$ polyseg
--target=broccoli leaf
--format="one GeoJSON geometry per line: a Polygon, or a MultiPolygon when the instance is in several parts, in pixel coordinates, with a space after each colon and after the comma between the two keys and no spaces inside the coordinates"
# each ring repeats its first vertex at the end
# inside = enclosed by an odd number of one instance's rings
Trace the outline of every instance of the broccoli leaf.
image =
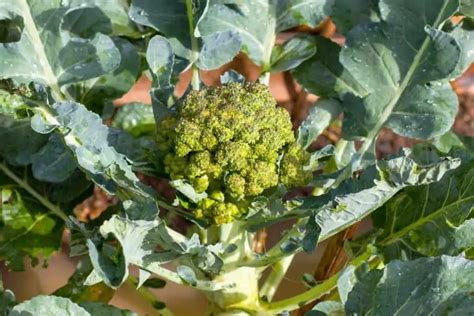
{"type": "Polygon", "coordinates": [[[388,258],[400,257],[400,252],[409,253],[413,251],[425,256],[450,255],[456,255],[465,250],[474,246],[474,221],[471,219],[474,213],[474,164],[474,159],[462,165],[451,175],[444,178],[436,184],[407,188],[400,192],[374,214],[374,226],[383,229],[383,233],[376,239],[376,245],[382,248],[388,258]]]}
{"type": "Polygon", "coordinates": [[[153,114],[153,110],[151,106],[141,103],[130,103],[124,105],[120,107],[114,117],[113,116],[112,126],[129,132],[132,136],[136,137],[140,136],[144,134],[149,134],[155,132],[155,122],[153,114]]]}
{"type": "Polygon", "coordinates": [[[317,50],[316,41],[312,36],[304,35],[298,35],[288,40],[283,44],[273,48],[270,62],[272,71],[276,72],[280,72],[289,70],[295,68],[303,62],[315,54],[317,50]]]}
{"type": "Polygon", "coordinates": [[[460,24],[453,27],[449,34],[456,39],[461,48],[461,56],[458,64],[453,74],[453,76],[457,77],[462,75],[474,61],[474,19],[464,18],[460,23],[460,24]]]}
{"type": "Polygon", "coordinates": [[[331,99],[322,99],[315,103],[314,106],[310,108],[308,116],[305,119],[300,125],[298,129],[298,137],[297,142],[306,149],[313,143],[316,139],[339,115],[341,110],[340,108],[340,104],[337,100],[331,99]]]}
{"type": "Polygon", "coordinates": [[[468,0],[460,0],[460,5],[459,9],[461,13],[471,18],[474,18],[474,4],[472,1],[468,0]]]}
{"type": "Polygon", "coordinates": [[[240,37],[234,30],[216,30],[206,34],[199,39],[195,30],[198,21],[206,8],[207,1],[186,0],[180,1],[133,0],[130,10],[130,16],[136,23],[148,26],[157,30],[168,38],[174,54],[187,60],[189,65],[196,62],[201,69],[214,69],[232,60],[239,51],[242,43],[240,37]],[[178,25],[184,27],[176,27],[178,25]]]}
{"type": "Polygon", "coordinates": [[[377,165],[367,168],[359,179],[349,179],[345,181],[337,188],[321,196],[299,198],[295,200],[300,203],[287,213],[275,218],[266,218],[263,223],[259,221],[251,224],[258,228],[282,220],[296,217],[302,220],[291,229],[279,243],[280,248],[274,248],[264,255],[268,258],[260,261],[264,263],[288,254],[297,252],[303,249],[308,252],[313,251],[318,241],[323,241],[366,217],[383,205],[401,190],[407,187],[422,185],[440,181],[447,172],[458,167],[461,163],[460,159],[452,158],[443,158],[428,164],[419,163],[413,156],[410,150],[405,149],[401,156],[387,160],[378,161],[377,165]]]}
{"type": "Polygon", "coordinates": [[[381,0],[379,5],[383,22],[361,25],[348,32],[346,44],[340,54],[340,61],[370,94],[362,99],[348,94],[343,103],[346,115],[344,119],[343,134],[345,138],[367,137],[371,141],[382,127],[386,125],[402,136],[427,139],[440,135],[447,131],[452,124],[457,110],[457,100],[446,79],[451,79],[453,71],[458,63],[461,54],[461,50],[456,40],[448,34],[438,29],[444,21],[457,11],[456,1],[436,0],[425,6],[423,1],[412,2],[407,0],[399,0],[393,1],[381,0]]]}
{"type": "Polygon", "coordinates": [[[332,11],[331,17],[335,24],[336,24],[337,30],[343,34],[347,34],[351,29],[360,24],[364,24],[368,22],[380,22],[380,15],[378,5],[379,0],[335,0],[335,2],[332,11]]]}
{"type": "Polygon", "coordinates": [[[339,56],[341,49],[339,45],[324,37],[318,36],[315,37],[318,50],[316,54],[304,62],[298,67],[292,71],[292,76],[310,92],[326,98],[342,98],[343,94],[350,93],[360,96],[368,95],[366,89],[359,82],[339,60],[339,56]]]}
{"type": "MultiPolygon", "coordinates": [[[[62,24],[66,19],[77,17],[78,10],[90,10],[100,15],[98,7],[87,8],[83,7],[72,7],[62,6],[59,0],[51,1],[39,0],[31,1],[22,0],[0,6],[0,14],[11,19],[22,20],[21,28],[23,36],[17,41],[5,43],[0,48],[0,56],[2,60],[0,67],[0,78],[11,78],[23,82],[35,81],[53,87],[54,92],[59,94],[57,87],[63,85],[93,78],[113,70],[120,64],[120,53],[111,38],[100,33],[96,33],[90,38],[76,37],[67,24],[62,24]]],[[[71,28],[76,24],[69,24],[71,28]]]]}
{"type": "Polygon", "coordinates": [[[78,103],[69,101],[54,103],[50,109],[42,108],[38,108],[36,113],[32,120],[32,126],[34,130],[42,134],[50,133],[54,129],[58,129],[64,139],[65,143],[72,151],[79,165],[91,178],[95,182],[103,189],[110,194],[117,194],[120,189],[123,192],[130,192],[134,194],[138,197],[149,197],[151,191],[141,184],[139,180],[132,170],[130,161],[123,155],[119,153],[109,144],[108,139],[109,129],[103,123],[98,115],[88,111],[84,106],[78,103]]]}
{"type": "Polygon", "coordinates": [[[474,289],[474,263],[461,257],[440,256],[442,257],[424,258],[406,262],[396,260],[388,263],[383,270],[374,270],[363,276],[355,285],[353,289],[349,294],[345,307],[346,315],[420,315],[467,314],[471,311],[474,300],[471,293],[474,289]]]}
{"type": "Polygon", "coordinates": [[[232,3],[224,3],[218,0],[209,0],[208,6],[197,26],[197,31],[202,37],[217,32],[232,30],[239,32],[242,42],[242,49],[253,61],[259,65],[269,68],[276,33],[296,26],[306,24],[314,27],[318,25],[324,17],[328,16],[333,2],[332,0],[316,0],[304,1],[300,0],[282,1],[278,0],[272,1],[256,1],[232,3]]]}

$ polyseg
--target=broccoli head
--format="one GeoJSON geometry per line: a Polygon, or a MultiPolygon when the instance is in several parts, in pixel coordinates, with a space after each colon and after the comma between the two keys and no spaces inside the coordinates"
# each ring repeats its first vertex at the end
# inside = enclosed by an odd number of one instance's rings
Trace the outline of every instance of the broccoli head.
{"type": "Polygon", "coordinates": [[[253,83],[242,84],[238,83],[229,83],[219,87],[190,92],[181,105],[175,115],[167,117],[160,122],[156,138],[160,149],[166,153],[164,160],[165,171],[172,180],[181,179],[187,180],[197,192],[208,192],[208,197],[198,203],[195,213],[197,217],[207,218],[217,224],[231,222],[245,214],[250,200],[281,182],[288,187],[300,186],[306,184],[311,176],[311,171],[305,171],[304,167],[309,161],[309,154],[296,143],[289,114],[285,109],[277,106],[268,89],[265,85],[253,83]]]}

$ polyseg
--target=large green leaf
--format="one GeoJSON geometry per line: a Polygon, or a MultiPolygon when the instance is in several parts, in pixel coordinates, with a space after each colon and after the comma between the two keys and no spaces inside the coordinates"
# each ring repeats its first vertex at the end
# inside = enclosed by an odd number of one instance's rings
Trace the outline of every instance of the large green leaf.
{"type": "MultiPolygon", "coordinates": [[[[6,19],[17,21],[22,30],[22,36],[16,41],[5,43],[0,47],[0,56],[2,60],[0,64],[0,78],[12,78],[22,82],[36,81],[54,88],[63,85],[96,77],[113,70],[120,64],[120,53],[111,39],[107,36],[100,33],[95,33],[89,38],[76,37],[74,33],[75,23],[67,22],[69,17],[73,20],[79,17],[82,10],[90,10],[97,14],[99,7],[73,7],[63,6],[62,1],[58,0],[49,1],[43,0],[20,0],[13,2],[6,2],[0,3],[0,15],[6,19]]],[[[91,28],[98,27],[100,31],[103,24],[91,26],[91,28]]]]}
{"type": "Polygon", "coordinates": [[[254,62],[269,69],[272,51],[275,40],[276,33],[280,31],[304,24],[315,26],[319,24],[321,20],[329,14],[333,1],[329,0],[299,0],[283,1],[279,0],[251,1],[226,3],[225,1],[217,0],[209,0],[208,7],[198,24],[198,31],[201,36],[205,36],[217,32],[233,30],[239,33],[243,44],[242,49],[254,62]]]}
{"type": "Polygon", "coordinates": [[[402,251],[408,253],[414,251],[425,256],[434,256],[443,254],[450,255],[456,255],[465,250],[474,246],[474,236],[473,221],[468,219],[474,217],[474,160],[467,163],[450,175],[446,175],[442,180],[435,184],[429,184],[424,186],[408,188],[399,193],[374,214],[374,226],[383,229],[383,234],[377,238],[376,244],[383,248],[388,257],[399,256],[402,251]]]}
{"type": "MultiPolygon", "coordinates": [[[[321,228],[321,238],[325,239],[331,236],[365,217],[388,201],[398,192],[405,187],[416,186],[440,181],[444,174],[450,170],[457,168],[460,164],[460,160],[449,158],[427,165],[417,163],[410,155],[405,155],[400,157],[388,160],[382,160],[377,163],[378,175],[375,179],[371,179],[374,175],[370,169],[365,171],[365,176],[359,181],[351,181],[335,190],[332,196],[332,200],[329,204],[319,209],[315,213],[315,221],[321,228]],[[372,180],[373,184],[369,185],[372,180]]],[[[308,198],[307,203],[312,200],[317,201],[316,198],[308,198]]],[[[303,208],[307,207],[304,203],[303,208]]]]}
{"type": "Polygon", "coordinates": [[[338,60],[341,49],[339,45],[326,38],[318,36],[316,38],[317,52],[314,56],[307,60],[294,70],[292,72],[295,79],[308,91],[322,97],[331,98],[342,97],[344,94],[349,93],[360,96],[367,96],[367,91],[349,71],[338,60]]]}
{"type": "MultiPolygon", "coordinates": [[[[110,35],[119,36],[124,36],[134,38],[140,37],[141,35],[136,26],[130,20],[128,15],[129,5],[129,0],[62,0],[63,5],[78,6],[99,7],[109,20],[111,31],[110,35]]],[[[82,16],[81,23],[79,24],[84,24],[84,20],[85,16],[82,16]]]]}
{"type": "Polygon", "coordinates": [[[471,314],[474,301],[472,294],[474,290],[474,263],[461,257],[442,256],[433,258],[423,258],[408,262],[398,261],[392,261],[382,270],[374,270],[362,277],[349,294],[345,307],[346,314],[351,315],[465,315],[471,314]]]}
{"type": "Polygon", "coordinates": [[[341,62],[370,94],[363,98],[349,96],[344,99],[345,115],[343,132],[344,137],[352,139],[359,136],[366,137],[371,141],[383,126],[388,126],[400,135],[423,139],[428,139],[444,133],[452,126],[457,109],[457,101],[447,82],[458,63],[461,54],[461,50],[456,40],[448,34],[437,29],[458,10],[456,1],[446,0],[427,1],[391,0],[381,0],[379,5],[383,22],[360,25],[347,34],[347,40],[340,57],[341,62]],[[432,82],[444,79],[444,82],[432,82]]]}
{"type": "Polygon", "coordinates": [[[35,315],[47,315],[70,316],[90,316],[91,314],[81,307],[68,299],[60,297],[52,296],[41,295],[35,297],[32,299],[24,302],[14,307],[8,316],[35,315]]]}
{"type": "Polygon", "coordinates": [[[364,24],[368,22],[376,22],[380,21],[380,14],[378,11],[378,0],[335,0],[335,3],[333,7],[331,17],[337,28],[338,32],[345,34],[358,24],[364,24]]]}
{"type": "Polygon", "coordinates": [[[459,8],[461,13],[471,18],[474,18],[474,3],[470,0],[460,0],[460,8],[459,8]]]}

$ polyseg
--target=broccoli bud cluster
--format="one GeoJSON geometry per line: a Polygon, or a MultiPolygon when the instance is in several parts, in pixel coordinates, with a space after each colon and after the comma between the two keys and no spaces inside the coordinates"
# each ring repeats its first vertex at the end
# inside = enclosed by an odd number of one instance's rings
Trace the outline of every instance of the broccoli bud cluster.
{"type": "Polygon", "coordinates": [[[289,187],[301,186],[307,183],[312,173],[303,169],[309,160],[309,154],[296,144],[289,115],[286,110],[277,106],[268,89],[265,85],[253,83],[242,84],[236,83],[229,83],[219,87],[190,92],[180,107],[177,114],[166,118],[160,122],[156,138],[161,151],[166,153],[164,160],[165,172],[173,179],[186,179],[197,192],[208,192],[208,197],[198,203],[195,213],[197,217],[207,218],[218,224],[230,222],[245,214],[250,198],[261,194],[267,189],[274,187],[280,182],[289,187]]]}

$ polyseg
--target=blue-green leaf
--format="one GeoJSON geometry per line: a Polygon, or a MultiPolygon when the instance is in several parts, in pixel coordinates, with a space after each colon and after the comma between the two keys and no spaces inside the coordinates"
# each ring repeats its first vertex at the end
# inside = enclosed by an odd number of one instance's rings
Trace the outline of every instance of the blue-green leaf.
{"type": "Polygon", "coordinates": [[[367,91],[349,71],[345,66],[340,63],[339,58],[341,47],[337,44],[328,39],[319,36],[316,37],[317,53],[309,59],[304,62],[298,67],[292,71],[294,78],[308,91],[324,98],[339,98],[348,93],[360,96],[367,96],[367,91]]]}
{"type": "Polygon", "coordinates": [[[448,314],[457,315],[467,315],[471,313],[474,302],[472,295],[474,288],[474,263],[462,257],[454,257],[442,256],[431,258],[423,258],[407,262],[399,261],[392,261],[382,270],[374,270],[362,277],[352,290],[345,305],[346,315],[444,315],[448,314]]]}
{"type": "Polygon", "coordinates": [[[457,110],[457,103],[454,93],[450,93],[447,80],[452,78],[452,74],[461,56],[461,49],[455,39],[447,33],[438,30],[444,21],[455,13],[457,9],[456,1],[444,0],[432,1],[429,6],[425,6],[423,1],[395,0],[397,1],[380,0],[380,9],[383,22],[360,25],[350,31],[340,57],[341,62],[370,94],[363,99],[351,96],[346,97],[343,104],[347,114],[344,119],[343,134],[345,138],[353,139],[359,136],[373,139],[383,125],[387,125],[401,135],[423,139],[428,139],[442,134],[448,130],[452,124],[457,110]],[[441,83],[433,83],[438,80],[445,80],[441,83]]]}
{"type": "MultiPolygon", "coordinates": [[[[67,27],[67,17],[82,9],[77,7],[62,6],[61,1],[54,1],[38,0],[30,2],[23,0],[18,0],[6,6],[0,6],[0,15],[15,20],[22,20],[21,30],[23,35],[18,40],[5,43],[0,47],[0,56],[2,60],[0,64],[0,78],[11,78],[23,82],[35,81],[56,88],[54,92],[58,93],[57,86],[93,78],[113,70],[120,64],[120,53],[110,38],[97,32],[92,38],[86,38],[76,37],[67,27]],[[65,29],[61,28],[65,20],[65,29]]],[[[98,6],[88,9],[100,15],[98,6]]],[[[95,29],[87,29],[87,35],[94,33],[95,29]]],[[[102,27],[100,24],[90,25],[91,28],[102,27]]]]}

